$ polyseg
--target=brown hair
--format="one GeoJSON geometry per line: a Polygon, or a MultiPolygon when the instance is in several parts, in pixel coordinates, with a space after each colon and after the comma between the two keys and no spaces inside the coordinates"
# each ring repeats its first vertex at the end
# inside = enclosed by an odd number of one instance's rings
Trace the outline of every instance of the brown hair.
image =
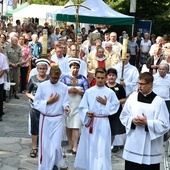
{"type": "Polygon", "coordinates": [[[102,73],[103,74],[104,72],[106,76],[106,69],[102,67],[98,67],[97,69],[96,67],[95,73],[95,77],[97,73],[102,73]]]}
{"type": "Polygon", "coordinates": [[[129,38],[129,39],[131,42],[133,38],[135,38],[132,34],[129,38]]]}
{"type": "Polygon", "coordinates": [[[146,83],[153,83],[154,78],[152,74],[148,72],[144,72],[139,75],[139,79],[142,80],[142,79],[146,81],[146,83]]]}
{"type": "Polygon", "coordinates": [[[50,71],[50,75],[53,73],[60,76],[61,75],[61,71],[59,67],[55,65],[51,67],[50,71]]]}

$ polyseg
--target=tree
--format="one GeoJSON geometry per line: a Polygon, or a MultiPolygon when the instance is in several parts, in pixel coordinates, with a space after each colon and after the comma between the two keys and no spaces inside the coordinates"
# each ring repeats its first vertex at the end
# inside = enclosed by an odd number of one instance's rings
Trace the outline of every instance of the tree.
{"type": "MultiPolygon", "coordinates": [[[[106,3],[112,8],[115,10],[124,14],[131,15],[135,15],[136,21],[135,23],[137,27],[137,25],[139,20],[152,20],[152,32],[158,35],[160,35],[166,32],[170,34],[170,21],[169,23],[170,17],[170,1],[168,0],[137,0],[136,14],[132,14],[128,11],[130,11],[130,0],[102,0],[106,3]]],[[[47,1],[41,0],[30,0],[31,3],[40,4],[57,5],[63,5],[67,3],[69,1],[67,0],[45,0],[47,1]]],[[[85,1],[86,0],[71,0],[75,3],[81,3],[85,1]]]]}
{"type": "Polygon", "coordinates": [[[169,31],[170,24],[169,19],[170,21],[170,1],[168,0],[155,0],[157,1],[149,0],[137,0],[136,13],[134,14],[130,14],[129,10],[130,8],[130,0],[121,0],[116,4],[115,2],[114,9],[115,9],[120,12],[129,15],[135,15],[136,21],[136,27],[137,25],[139,20],[152,20],[152,33],[154,33],[157,35],[161,35],[165,33],[170,34],[170,29],[169,31]]]}

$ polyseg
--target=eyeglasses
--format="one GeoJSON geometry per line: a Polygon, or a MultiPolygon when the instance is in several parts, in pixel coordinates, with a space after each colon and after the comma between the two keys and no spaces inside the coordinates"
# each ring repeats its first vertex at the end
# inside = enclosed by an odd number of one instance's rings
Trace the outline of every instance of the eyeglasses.
{"type": "Polygon", "coordinates": [[[146,85],[150,83],[143,83],[137,82],[138,85],[146,85]]]}

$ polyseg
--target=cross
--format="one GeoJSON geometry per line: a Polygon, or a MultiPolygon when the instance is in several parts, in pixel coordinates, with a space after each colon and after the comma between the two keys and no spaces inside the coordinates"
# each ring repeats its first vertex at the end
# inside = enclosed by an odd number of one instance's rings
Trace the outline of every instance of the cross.
{"type": "Polygon", "coordinates": [[[79,4],[75,4],[73,5],[69,5],[64,7],[66,8],[74,6],[76,8],[76,12],[75,16],[76,20],[76,30],[75,37],[76,43],[75,41],[76,49],[76,56],[78,59],[77,48],[77,41],[78,27],[78,23],[79,9],[80,7],[87,8],[85,9],[91,10],[91,9],[83,5],[79,4]]]}

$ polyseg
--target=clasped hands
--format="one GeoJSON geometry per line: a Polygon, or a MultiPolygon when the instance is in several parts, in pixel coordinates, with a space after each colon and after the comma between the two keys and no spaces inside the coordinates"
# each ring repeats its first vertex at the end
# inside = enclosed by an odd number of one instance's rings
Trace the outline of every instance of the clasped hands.
{"type": "Polygon", "coordinates": [[[80,93],[79,92],[79,90],[77,88],[73,87],[69,89],[69,93],[76,94],[80,93]]]}
{"type": "Polygon", "coordinates": [[[17,63],[13,63],[9,65],[13,68],[16,68],[20,65],[17,63]]]}
{"type": "Polygon", "coordinates": [[[143,112],[142,115],[143,116],[138,116],[133,119],[132,122],[136,125],[140,126],[147,125],[147,118],[144,114],[143,112]]]}

